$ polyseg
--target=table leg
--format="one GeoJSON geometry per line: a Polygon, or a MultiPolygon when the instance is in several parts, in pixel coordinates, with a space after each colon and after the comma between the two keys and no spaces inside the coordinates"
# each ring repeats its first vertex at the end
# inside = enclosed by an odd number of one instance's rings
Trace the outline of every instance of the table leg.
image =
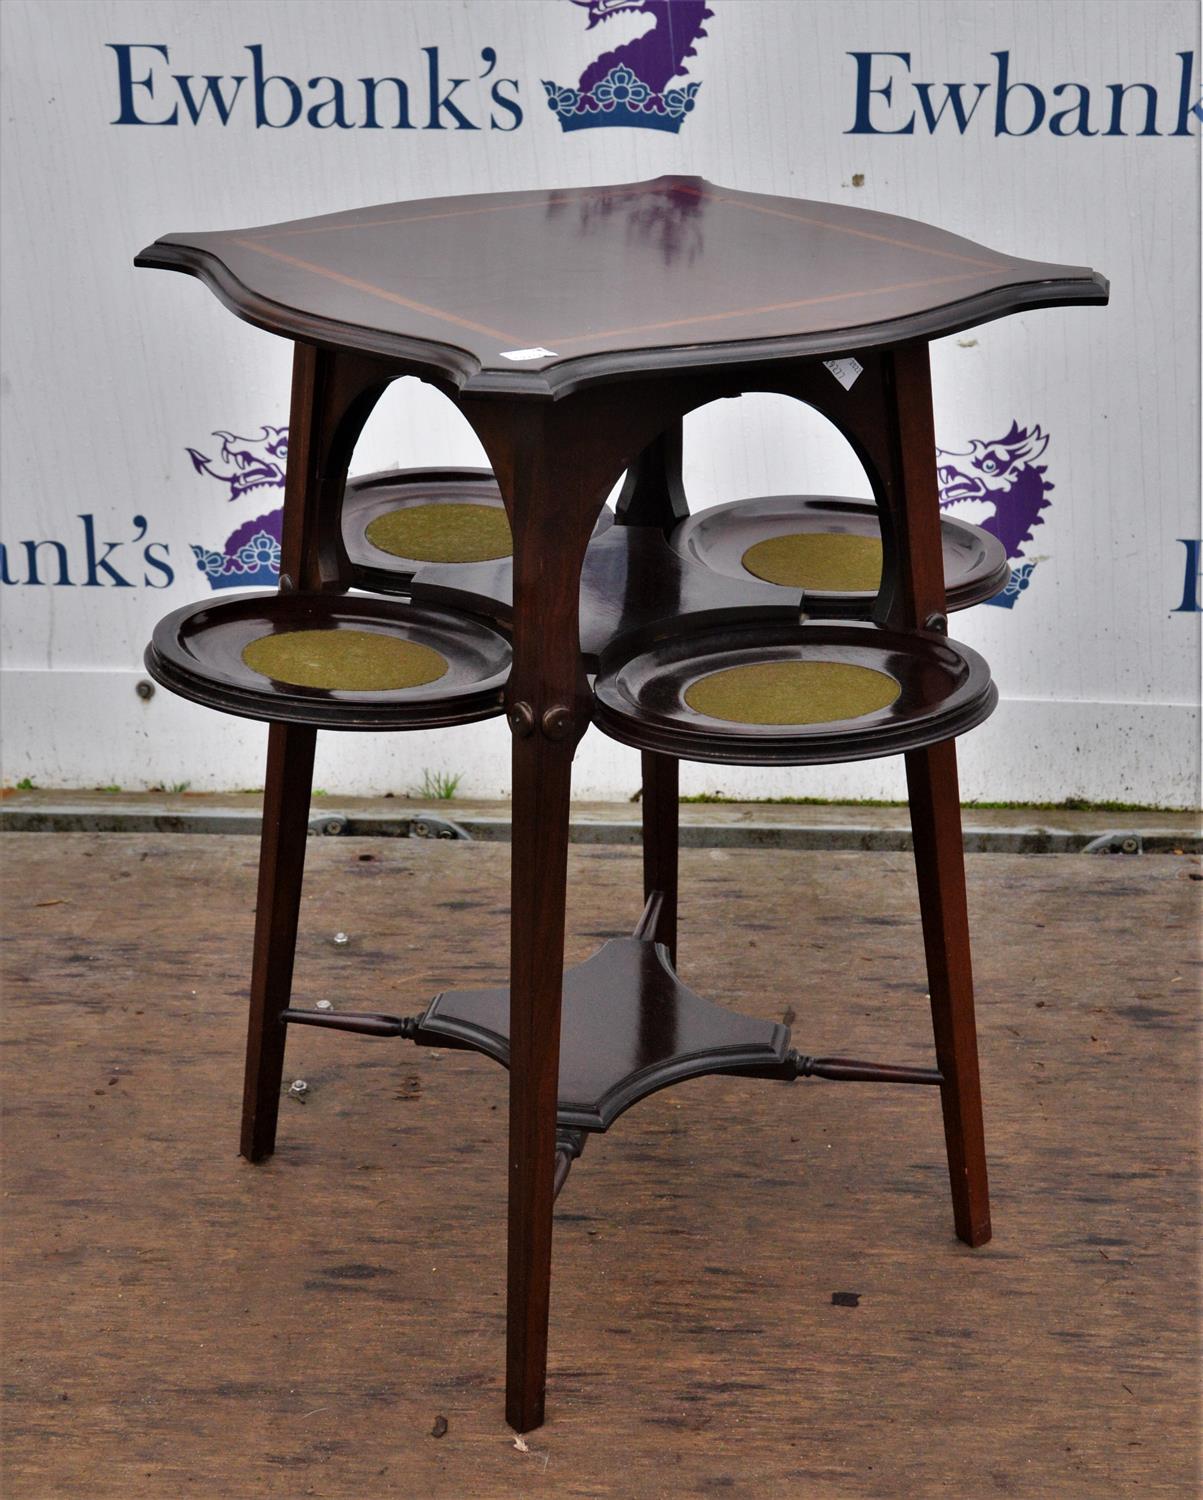
{"type": "Polygon", "coordinates": [[[955,741],[948,740],[932,747],[907,754],[906,763],[914,846],[937,1059],[942,1078],[941,1100],[957,1237],[973,1247],[990,1240],[991,1228],[976,1036],[955,741]]]}
{"type": "Polygon", "coordinates": [[[644,901],[658,891],[663,897],[655,935],[668,949],[674,968],[676,963],[677,938],[679,815],[679,762],[673,756],[645,750],[642,754],[642,817],[644,901]]]}
{"type": "Polygon", "coordinates": [[[543,1423],[549,1317],[568,822],[573,741],[550,742],[537,733],[515,738],[513,748],[513,802],[510,1051],[508,1291],[506,1417],[511,1426],[523,1433],[543,1423]]]}
{"type": "MultiPolygon", "coordinates": [[[[906,755],[909,797],[937,1057],[943,1079],[941,1094],[957,1236],[969,1245],[984,1244],[991,1233],[975,1024],[955,741],[949,741],[906,755]]],[[[848,393],[836,396],[829,385],[807,392],[813,404],[828,414],[853,442],[872,479],[882,525],[883,577],[873,618],[897,629],[947,632],[929,358],[926,345],[912,345],[866,359],[864,373],[848,393]]]]}
{"type": "MultiPolygon", "coordinates": [[[[240,1151],[251,1162],[263,1160],[274,1151],[286,1032],[279,1015],[289,1003],[306,844],[316,731],[306,726],[275,723],[269,726],[240,1151]]],[[[372,359],[297,343],[294,352],[287,469],[282,524],[280,590],[337,591],[346,588],[350,570],[341,541],[340,508],[353,445],[393,373],[372,359]]]]}
{"type": "MultiPolygon", "coordinates": [[[[675,965],[676,958],[678,876],[678,762],[672,757],[651,752],[642,752],[642,813],[644,900],[657,891],[663,895],[655,937],[667,947],[675,965]]],[[[659,527],[666,534],[690,513],[682,479],[683,424],[679,418],[666,427],[630,466],[615,508],[618,524],[659,527]]]]}
{"type": "Polygon", "coordinates": [[[513,535],[513,660],[506,700],[512,738],[513,804],[509,1048],[510,1074],[506,1420],[521,1433],[540,1426],[544,1419],[554,1195],[569,808],[572,755],[592,716],[592,697],[581,656],[579,632],[580,575],[589,539],[607,493],[624,468],[664,428],[671,413],[654,404],[605,391],[536,408],[499,399],[465,399],[460,406],[487,450],[509,513],[513,535]]]}
{"type": "Polygon", "coordinates": [[[277,723],[270,726],[264,799],[242,1117],[241,1154],[253,1163],[265,1159],[274,1151],[287,1028],[279,1018],[289,1004],[306,846],[316,731],[310,727],[277,723]]]}
{"type": "MultiPolygon", "coordinates": [[[[906,756],[910,805],[937,1057],[944,1080],[941,1094],[957,1236],[971,1246],[987,1242],[991,1233],[974,1013],[971,964],[955,742],[951,740],[906,756]]],[[[887,409],[892,429],[893,465],[883,517],[891,534],[883,536],[887,561],[879,605],[888,622],[947,633],[929,362],[926,346],[896,350],[889,360],[887,409]]]]}
{"type": "Polygon", "coordinates": [[[615,504],[615,516],[618,524],[659,527],[667,536],[673,527],[688,516],[689,508],[682,477],[683,445],[683,424],[679,418],[663,429],[629,466],[621,492],[615,504]]]}

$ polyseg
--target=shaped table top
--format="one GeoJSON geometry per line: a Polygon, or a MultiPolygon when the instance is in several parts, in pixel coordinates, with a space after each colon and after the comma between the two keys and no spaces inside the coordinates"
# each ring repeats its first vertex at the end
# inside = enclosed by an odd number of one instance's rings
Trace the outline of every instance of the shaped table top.
{"type": "Polygon", "coordinates": [[[556,396],[597,378],[782,358],[827,356],[935,337],[1036,305],[1104,303],[1108,282],[1090,268],[1021,260],[917,221],[852,207],[734,191],[691,177],[668,176],[642,183],[592,188],[475,195],[390,204],[253,229],[163,236],[134,262],[198,275],[238,315],[277,334],[394,358],[470,391],[556,396]]]}

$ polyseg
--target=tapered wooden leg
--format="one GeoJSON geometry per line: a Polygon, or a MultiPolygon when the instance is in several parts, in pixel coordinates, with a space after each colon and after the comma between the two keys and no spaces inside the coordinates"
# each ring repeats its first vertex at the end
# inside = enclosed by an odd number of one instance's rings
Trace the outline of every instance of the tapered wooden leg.
{"type": "Polygon", "coordinates": [[[957,1237],[973,1247],[990,1240],[991,1229],[974,1009],[955,742],[950,740],[905,756],[937,1061],[942,1075],[941,1098],[957,1237]]]}
{"type": "MultiPolygon", "coordinates": [[[[240,1153],[253,1162],[269,1157],[274,1149],[286,1031],[278,1018],[289,1003],[305,850],[316,732],[309,727],[277,723],[270,726],[262,828],[240,1153]]],[[[294,351],[288,458],[281,535],[280,585],[282,592],[344,590],[352,579],[341,537],[339,516],[347,471],[355,441],[377,400],[398,372],[369,357],[298,343],[294,351]]]]}
{"type": "Polygon", "coordinates": [[[677,936],[679,812],[679,764],[675,757],[645,750],[642,754],[642,816],[644,900],[658,890],[664,897],[657,926],[656,938],[667,947],[674,966],[676,962],[677,936]]]}
{"type": "Polygon", "coordinates": [[[606,389],[549,402],[465,397],[460,406],[486,448],[504,498],[513,534],[513,662],[505,699],[512,738],[513,794],[511,861],[510,1066],[506,1417],[520,1433],[532,1430],[544,1421],[554,1195],[569,806],[573,754],[592,717],[592,697],[579,644],[580,576],[589,538],[608,492],[628,462],[653,440],[667,416],[624,390],[616,398],[606,389]]]}
{"type": "Polygon", "coordinates": [[[240,1152],[252,1162],[266,1159],[274,1150],[287,1028],[279,1019],[290,998],[306,842],[316,734],[313,728],[276,723],[270,726],[262,827],[240,1152]]]}
{"type": "Polygon", "coordinates": [[[506,1417],[511,1426],[523,1433],[543,1423],[549,1316],[569,802],[573,741],[551,742],[538,732],[514,739],[511,952],[507,1374],[506,1417]]]}

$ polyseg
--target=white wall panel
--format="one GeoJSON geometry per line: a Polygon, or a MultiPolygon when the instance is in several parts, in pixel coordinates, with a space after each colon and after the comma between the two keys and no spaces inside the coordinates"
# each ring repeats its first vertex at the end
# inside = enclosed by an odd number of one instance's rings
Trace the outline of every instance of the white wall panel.
{"type": "MultiPolygon", "coordinates": [[[[1192,55],[1194,101],[1203,85],[1195,6],[1146,0],[1034,4],[716,0],[688,76],[702,85],[679,135],[623,127],[564,134],[544,101],[540,78],[569,84],[594,56],[647,26],[648,14],[620,16],[589,32],[585,9],[566,0],[169,3],[164,0],[6,0],[3,21],[3,354],[0,530],[11,584],[0,585],[0,627],[5,664],[3,775],[47,785],[259,785],[263,731],[157,696],[145,705],[134,694],[142,648],[158,615],[210,591],[189,548],[219,548],[235,526],[279,504],[278,486],[230,501],[228,487],[192,467],[190,446],[217,460],[217,429],[247,436],[287,421],[288,344],[238,322],[197,282],[132,268],[133,253],[167,230],[242,226],[400,198],[697,173],[751,190],[831,199],[925,219],[1018,255],[1096,265],[1112,278],[1111,307],[1028,312],[934,346],[938,442],[949,451],[1039,426],[1048,504],[1021,558],[1036,565],[1014,608],[987,606],[956,618],[953,631],[991,659],[1004,701],[994,720],[963,742],[966,796],[995,799],[1093,797],[1176,804],[1198,800],[1199,612],[1182,610],[1187,541],[1199,539],[1199,118],[1175,138],[1183,52],[1192,55]],[[514,78],[523,118],[514,130],[257,129],[244,85],[224,126],[207,106],[198,125],[120,126],[114,43],[158,44],[171,52],[134,54],[156,85],[137,107],[158,118],[180,101],[172,76],[249,73],[248,45],[262,46],[269,70],[299,79],[397,74],[412,82],[414,120],[425,120],[423,48],[437,47],[443,77],[479,74],[483,48],[497,51],[496,77],[514,78]],[[873,119],[893,127],[918,107],[913,81],[991,83],[962,135],[946,113],[932,134],[855,135],[857,51],[909,52],[912,65],[878,58],[877,82],[894,72],[894,100],[873,99],[873,119]],[[996,136],[993,81],[1000,49],[1008,52],[1012,79],[1035,84],[1054,109],[1090,90],[1092,135],[996,136]],[[1124,100],[1123,135],[1107,135],[1112,83],[1155,86],[1159,136],[1141,136],[1143,90],[1124,100]],[[130,586],[88,575],[87,526],[95,548],[130,586]],[[27,541],[36,545],[40,584],[28,583],[27,541]]],[[[687,477],[694,504],[781,490],[868,492],[850,452],[816,417],[773,398],[745,398],[689,419],[687,477]]],[[[505,789],[505,731],[489,724],[440,736],[326,737],[319,780],[332,791],[406,790],[428,765],[465,772],[464,791],[485,796],[505,789]]],[[[361,442],[356,468],[482,459],[472,434],[437,394],[406,381],[382,402],[361,442]]],[[[793,773],[691,769],[690,786],[756,795],[896,795],[899,767],[887,762],[793,773]]],[[[635,757],[591,735],[579,753],[580,794],[628,796],[636,783],[635,757]]],[[[466,112],[487,126],[489,81],[460,89],[466,112]]]]}

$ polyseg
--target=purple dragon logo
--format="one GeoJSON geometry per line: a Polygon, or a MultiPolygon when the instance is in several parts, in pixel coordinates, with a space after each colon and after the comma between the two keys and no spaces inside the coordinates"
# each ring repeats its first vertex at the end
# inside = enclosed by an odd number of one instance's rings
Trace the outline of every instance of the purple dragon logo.
{"type": "Polygon", "coordinates": [[[1046,478],[1046,466],[1033,462],[1044,454],[1050,438],[1038,427],[1022,428],[1014,421],[1004,437],[994,441],[973,439],[967,452],[937,449],[941,508],[988,531],[1001,541],[1012,564],[1012,581],[988,603],[1011,609],[1029,585],[1037,560],[1023,557],[1023,549],[1031,542],[1033,530],[1043,522],[1053,484],[1046,478]]]}
{"type": "MultiPolygon", "coordinates": [[[[198,567],[214,589],[251,586],[276,586],[279,570],[282,510],[278,507],[243,523],[228,537],[221,551],[191,544],[198,567]]],[[[244,438],[220,430],[212,435],[221,439],[220,462],[228,468],[222,473],[207,456],[191,446],[187,451],[196,470],[229,486],[228,501],[235,502],[258,490],[284,488],[289,428],[264,425],[256,438],[244,438]]]]}
{"type": "Polygon", "coordinates": [[[230,486],[229,500],[236,501],[250,490],[262,487],[283,487],[285,475],[283,465],[287,457],[288,428],[265,426],[257,438],[246,438],[218,430],[211,435],[222,439],[220,458],[222,463],[233,466],[229,473],[220,473],[209,458],[193,447],[187,449],[195,469],[230,486]]]}
{"type": "Polygon", "coordinates": [[[686,115],[693,110],[700,83],[694,82],[670,87],[671,80],[688,72],[684,59],[697,55],[693,43],[707,34],[703,22],[714,14],[703,0],[572,0],[573,4],[587,8],[589,29],[618,15],[645,14],[654,18],[651,28],[602,55],[584,70],[575,89],[543,80],[548,103],[565,132],[601,126],[631,126],[678,133],[686,115]]]}

